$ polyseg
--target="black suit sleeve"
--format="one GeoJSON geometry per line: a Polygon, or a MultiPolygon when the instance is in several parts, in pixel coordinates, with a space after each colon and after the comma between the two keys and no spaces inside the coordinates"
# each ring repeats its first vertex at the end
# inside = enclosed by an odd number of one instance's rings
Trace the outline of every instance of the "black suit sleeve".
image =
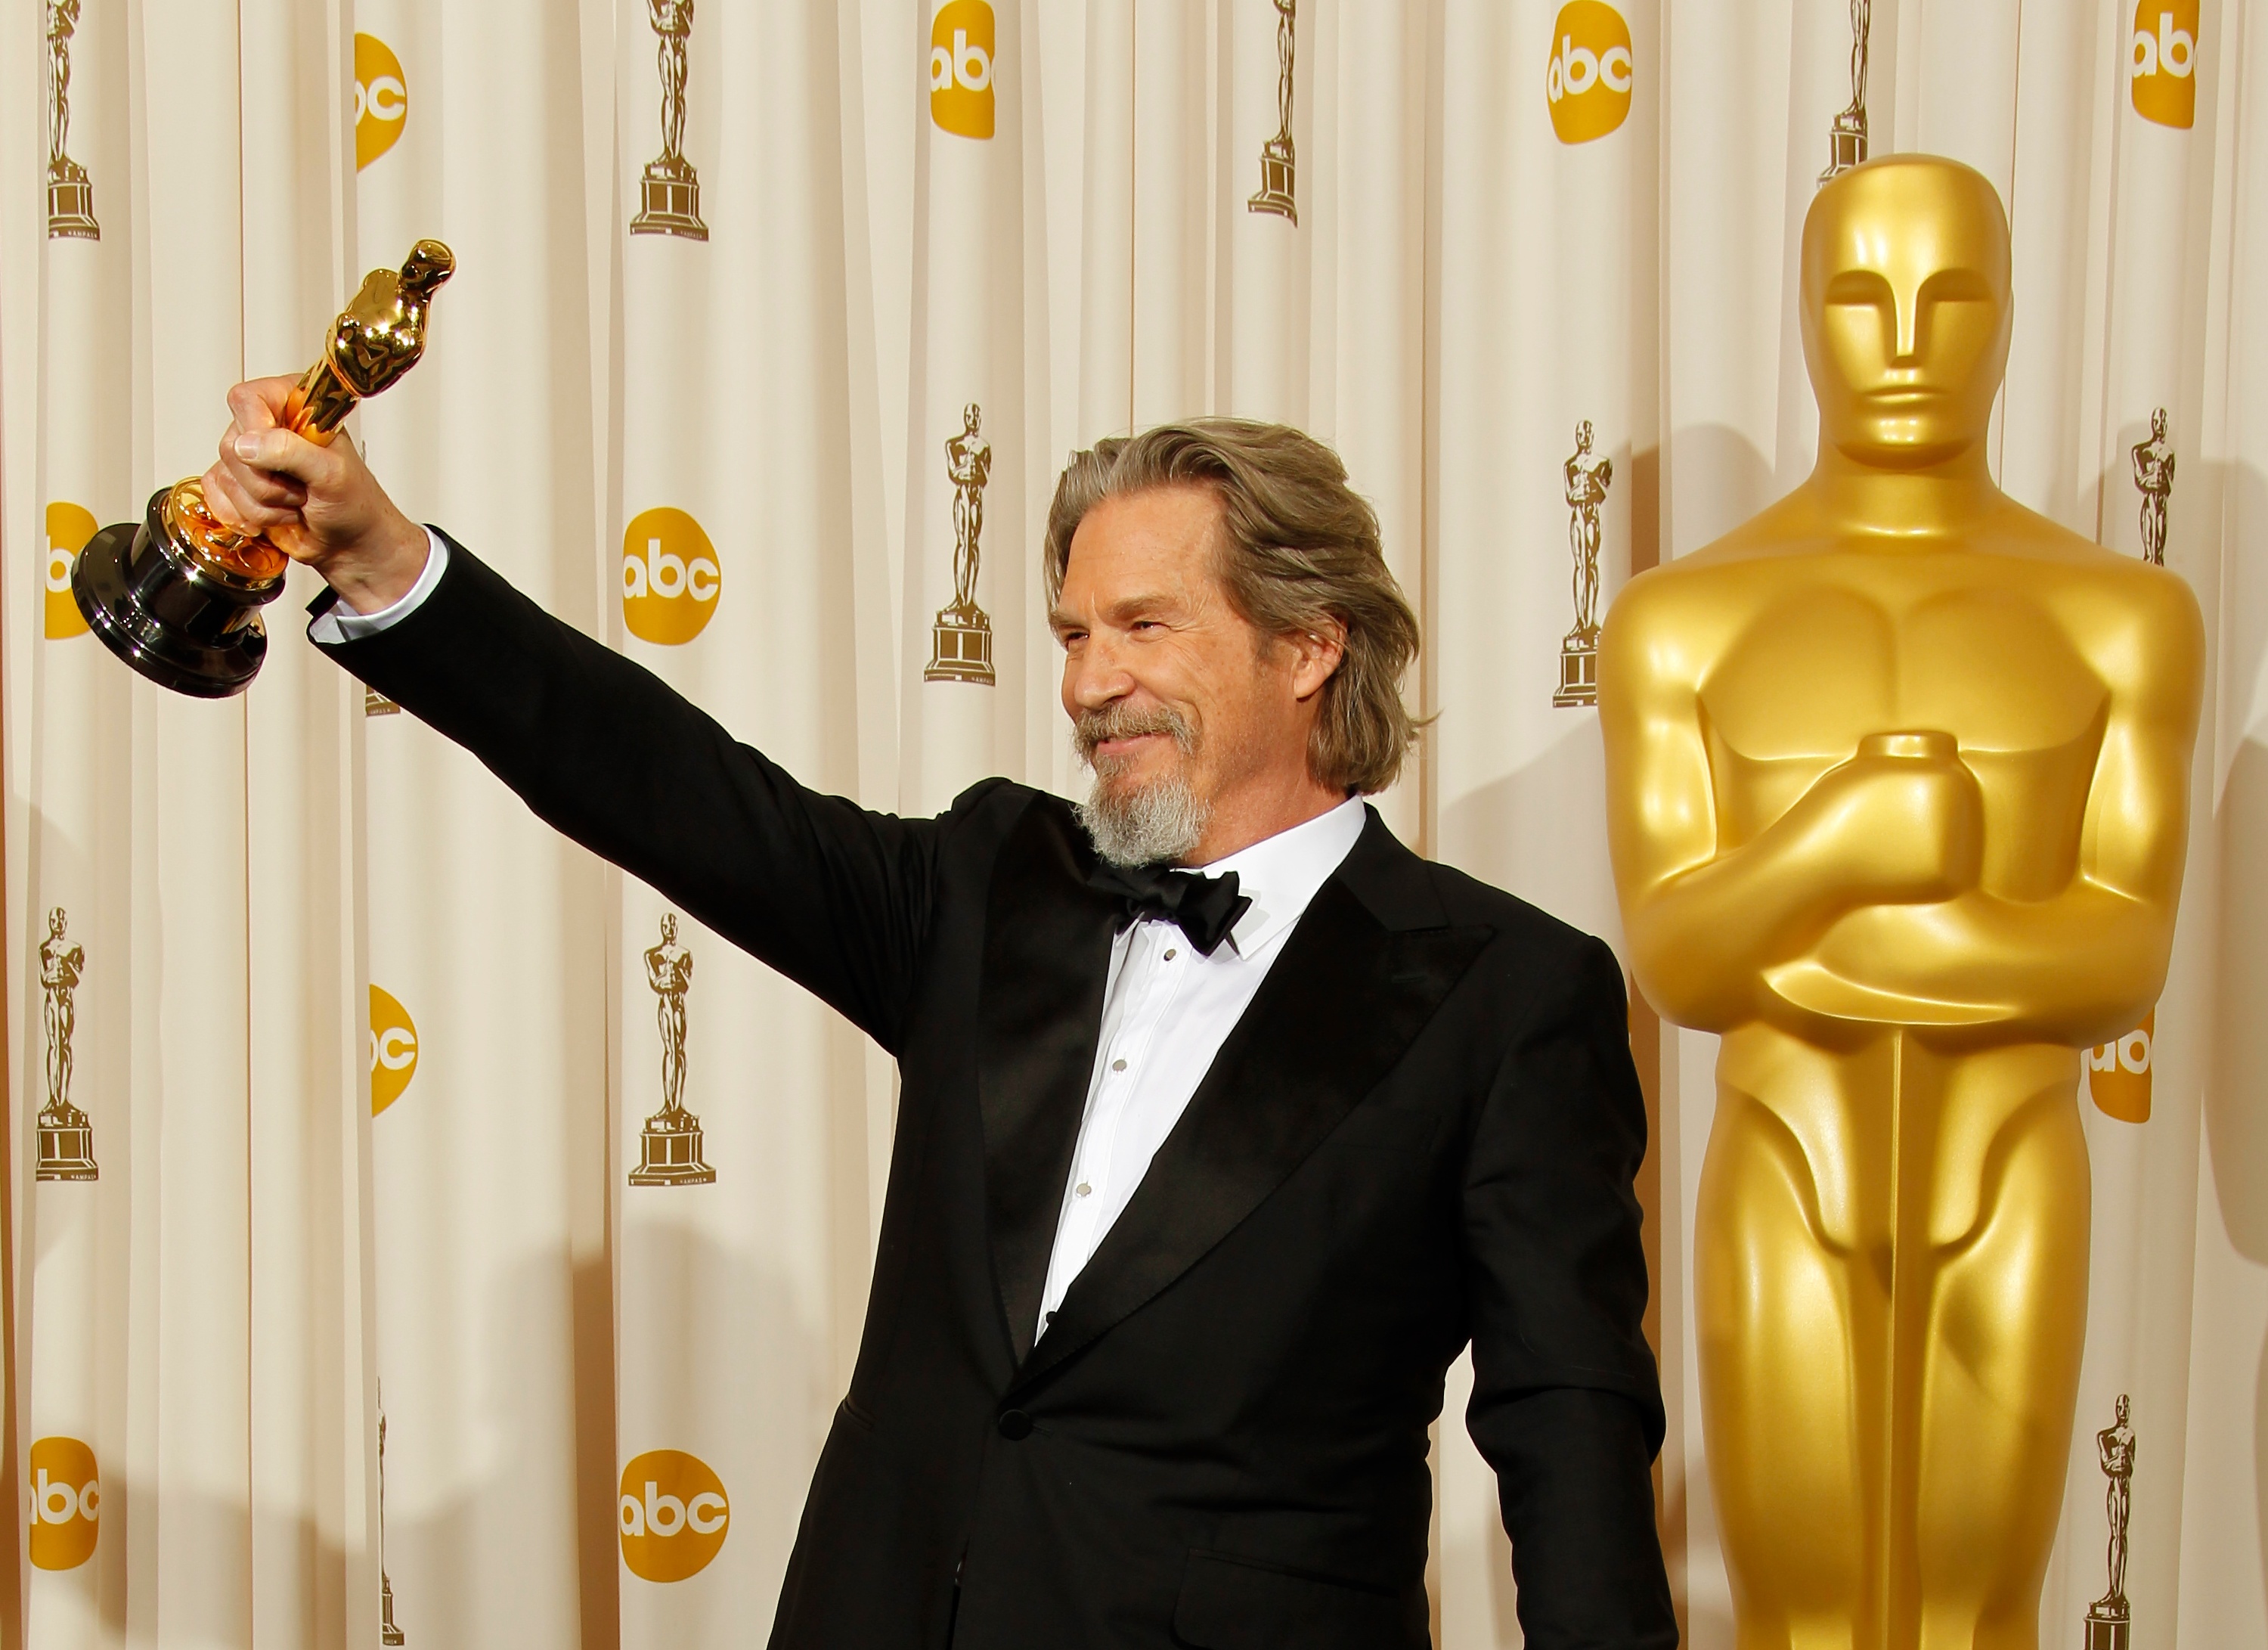
{"type": "Polygon", "coordinates": [[[1651,1466],[1665,1430],[1656,1368],[1641,1331],[1647,1283],[1633,1182],[1646,1146],[1645,1108],[1629,1050],[1621,975],[1609,949],[1594,939],[1554,978],[1497,1073],[1470,1151],[1463,1204],[1475,1385],[1467,1423],[1475,1442],[1496,1472],[1518,1587],[1519,1613],[1529,1650],[1669,1650],[1678,1639],[1655,1523],[1651,1466]]]}
{"type": "MultiPolygon", "coordinates": [[[[324,649],[354,674],[474,754],[549,824],[658,889],[701,922],[817,993],[895,1053],[929,926],[939,845],[955,819],[902,820],[809,791],[646,670],[550,615],[453,541],[446,573],[421,607],[381,633],[324,649]]],[[[965,810],[982,794],[982,786],[955,806],[965,810]]]]}

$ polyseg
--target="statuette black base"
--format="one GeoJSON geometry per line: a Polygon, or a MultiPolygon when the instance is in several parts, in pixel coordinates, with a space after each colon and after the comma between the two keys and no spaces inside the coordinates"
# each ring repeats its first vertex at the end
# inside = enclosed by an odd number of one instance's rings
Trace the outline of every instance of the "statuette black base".
{"type": "Polygon", "coordinates": [[[71,575],[73,593],[83,617],[110,650],[143,676],[173,691],[210,699],[232,696],[246,689],[263,661],[269,641],[257,609],[281,595],[285,579],[242,580],[216,571],[172,537],[166,520],[166,488],[152,495],[143,524],[116,524],[99,530],[78,556],[71,575]]]}

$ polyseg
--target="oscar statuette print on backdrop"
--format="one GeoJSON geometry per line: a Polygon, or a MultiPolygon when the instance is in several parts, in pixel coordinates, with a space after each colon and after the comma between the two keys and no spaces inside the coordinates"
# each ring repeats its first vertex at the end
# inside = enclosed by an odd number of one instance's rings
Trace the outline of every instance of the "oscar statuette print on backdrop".
{"type": "Polygon", "coordinates": [[[2130,1399],[2124,1392],[2117,1398],[2115,1423],[2095,1434],[2099,1462],[2106,1480],[2105,1507],[2108,1529],[2106,1557],[2108,1580],[2103,1596],[2090,1605],[2086,1617],[2084,1650],[2130,1650],[2132,1609],[2125,1592],[2132,1483],[2136,1468],[2137,1439],[2130,1420],[2130,1399]]]}
{"type": "Polygon", "coordinates": [[[1264,140],[1259,158],[1261,187],[1248,201],[1248,211],[1279,215],[1297,225],[1296,156],[1292,129],[1297,0],[1271,0],[1278,14],[1278,127],[1275,133],[1264,140]]]}
{"type": "Polygon", "coordinates": [[[1614,478],[1612,460],[1593,453],[1593,424],[1587,418],[1575,428],[1575,450],[1564,464],[1565,499],[1570,512],[1569,534],[1572,564],[1573,624],[1562,644],[1560,681],[1552,702],[1557,708],[1573,708],[1596,704],[1601,581],[1600,556],[1602,541],[1601,512],[1614,478]]]}
{"type": "Polygon", "coordinates": [[[993,634],[990,620],[976,600],[984,507],[984,492],[991,468],[992,451],[980,434],[982,414],[978,404],[970,401],[964,410],[962,431],[946,443],[946,475],[953,488],[953,600],[934,619],[932,655],[924,677],[930,681],[963,681],[990,686],[998,679],[993,662],[993,634]]]}
{"type": "Polygon", "coordinates": [[[659,1035],[661,1107],[647,1118],[640,1133],[641,1163],[628,1175],[631,1186],[672,1186],[707,1184],[716,1181],[716,1171],[703,1160],[703,1131],[699,1118],[683,1106],[687,1063],[687,996],[692,982],[693,957],[678,941],[676,914],[666,913],[661,917],[659,943],[644,952],[647,985],[656,997],[656,1020],[659,1035]]]}
{"type": "Polygon", "coordinates": [[[2081,1050],[2134,1020],[2164,983],[2186,851],[2189,768],[2198,718],[2205,645],[2197,601],[2181,578],[2105,550],[2005,499],[1986,468],[1984,441],[2007,357],[2012,312],[2007,219],[1991,184],[1957,162],[1903,154],[1859,166],[1821,188],[1804,223],[1800,317],[1822,428],[1816,468],[1797,490],[1708,547],[1631,582],[1608,616],[1601,670],[1612,848],[1638,984],[1668,1019],[1722,1035],[1716,1113],[1698,1190],[1694,1262],[1702,1407],[1742,1644],[1799,1646],[1823,1630],[1854,1646],[2029,1641],[2062,1499],[2088,1306],[2088,1159],[2077,1100],[2081,1050]]]}
{"type": "Polygon", "coordinates": [[[647,165],[640,179],[640,209],[630,225],[632,234],[667,234],[704,242],[710,232],[700,214],[700,185],[696,169],[683,153],[689,43],[694,23],[695,0],[647,0],[651,26],[656,37],[660,89],[661,153],[647,165]]]}
{"type": "Polygon", "coordinates": [[[68,142],[70,113],[71,42],[78,25],[83,0],[48,0],[47,35],[49,86],[47,232],[52,238],[99,239],[99,226],[93,214],[92,186],[86,167],[69,157],[68,142]]]}
{"type": "Polygon", "coordinates": [[[39,949],[39,981],[42,991],[48,1100],[38,1115],[36,1179],[46,1181],[92,1181],[99,1178],[90,1117],[69,1099],[74,1057],[72,1043],[77,1020],[74,997],[85,967],[85,949],[67,937],[68,915],[60,906],[48,914],[48,935],[39,949]]]}
{"type": "Polygon", "coordinates": [[[1816,180],[1821,187],[1869,158],[1867,95],[1872,0],[1849,0],[1852,41],[1850,63],[1851,101],[1836,114],[1830,133],[1830,162],[1816,180]]]}

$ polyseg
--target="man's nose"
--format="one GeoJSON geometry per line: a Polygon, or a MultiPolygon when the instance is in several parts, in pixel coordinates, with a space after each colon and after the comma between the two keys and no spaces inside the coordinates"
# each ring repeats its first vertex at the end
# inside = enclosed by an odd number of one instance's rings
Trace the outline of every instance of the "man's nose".
{"type": "Polygon", "coordinates": [[[1084,709],[1099,709],[1122,698],[1133,689],[1132,678],[1118,660],[1113,649],[1100,637],[1092,637],[1078,655],[1068,661],[1071,691],[1073,701],[1084,709]]]}

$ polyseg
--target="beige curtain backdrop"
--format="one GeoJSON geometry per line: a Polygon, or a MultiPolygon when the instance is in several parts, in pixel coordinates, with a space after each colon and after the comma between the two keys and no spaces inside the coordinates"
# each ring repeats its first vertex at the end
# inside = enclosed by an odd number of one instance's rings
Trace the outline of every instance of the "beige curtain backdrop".
{"type": "MultiPolygon", "coordinates": [[[[270,614],[271,658],[245,698],[196,704],[133,681],[79,624],[64,581],[85,535],[207,461],[235,378],[303,367],[355,278],[431,234],[458,253],[425,364],[352,426],[388,487],[563,617],[654,670],[809,782],[885,808],[930,812],[988,773],[1074,792],[1035,551],[1063,456],[1105,434],[1212,411],[1298,422],[1344,455],[1430,638],[1413,698],[1440,720],[1382,811],[1406,839],[1617,942],[1584,627],[1632,571],[1697,549],[1802,478],[1817,430],[1790,304],[1801,215],[1842,145],[1949,153],[1984,171],[2011,210],[2019,311],[1993,460],[2020,500],[2125,554],[2159,549],[2205,604],[2214,654],[2177,956],[2154,1019],[2088,1060],[2095,1263],[2086,1370],[2043,1642],[2076,1647],[2108,1534],[2095,1437],[2125,1395],[2139,1441],[2129,1578],[2136,1650],[2268,1642],[2268,15],[2223,0],[0,0],[0,763],[5,763],[7,1146],[0,1465],[20,1545],[0,1575],[0,1645],[725,1646],[762,1632],[857,1337],[894,1116],[889,1064],[828,1010],[535,821],[475,762],[314,656],[301,637],[302,580],[270,614]],[[58,1099],[87,1115],[93,1177],[63,1162],[39,1114],[58,1099]]],[[[1663,1534],[1690,1643],[1733,1644],[1691,1352],[1687,1231],[1713,1101],[1713,1045],[1636,1005],[1631,1029],[1658,1124],[1643,1181],[1670,1433],[1660,1471],[1663,1534]]],[[[1438,1436],[1436,1640],[1465,1650],[1521,1641],[1491,1480],[1462,1433],[1461,1367],[1438,1436]]]]}

